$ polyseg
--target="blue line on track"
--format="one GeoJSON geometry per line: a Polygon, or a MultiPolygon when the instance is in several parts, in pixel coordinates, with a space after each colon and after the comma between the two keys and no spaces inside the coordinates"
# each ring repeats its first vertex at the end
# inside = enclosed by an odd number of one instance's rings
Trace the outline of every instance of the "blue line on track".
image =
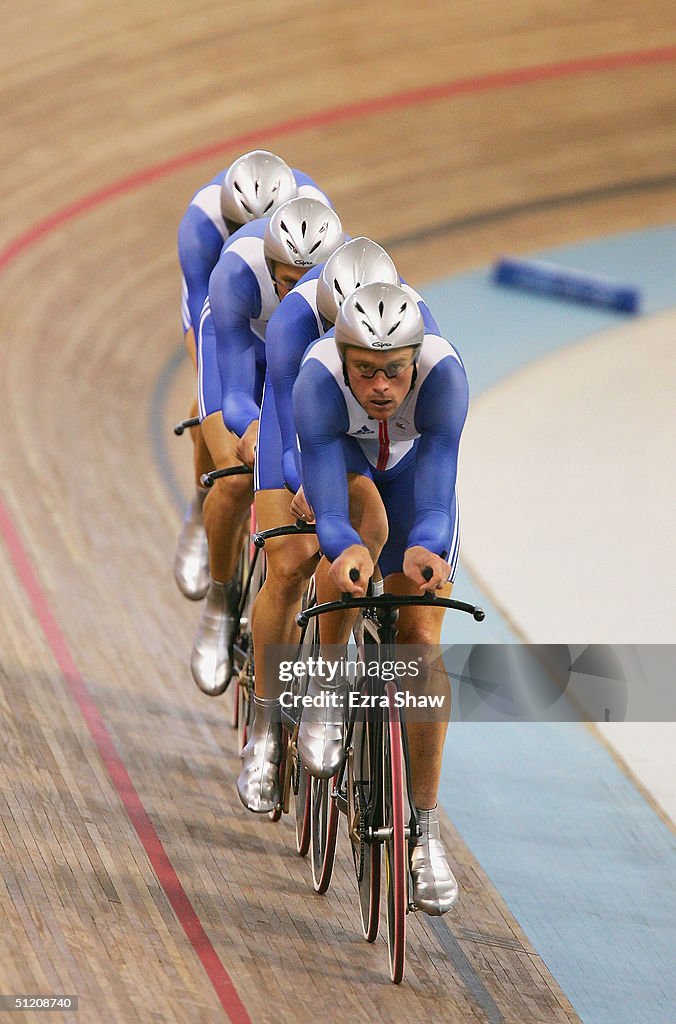
{"type": "MultiPolygon", "coordinates": [[[[587,728],[574,724],[452,724],[448,731],[439,797],[463,837],[585,1024],[670,1024],[674,1021],[676,928],[674,836],[587,728]]],[[[421,289],[444,333],[458,344],[468,369],[472,393],[476,395],[532,361],[627,320],[626,316],[493,286],[486,270],[456,276],[421,289]]],[[[533,254],[540,258],[639,284],[644,296],[643,312],[649,314],[675,305],[676,228],[655,228],[533,254]]],[[[465,616],[446,616],[443,642],[515,642],[519,639],[491,602],[460,571],[455,594],[485,606],[487,623],[478,625],[465,616]]]]}

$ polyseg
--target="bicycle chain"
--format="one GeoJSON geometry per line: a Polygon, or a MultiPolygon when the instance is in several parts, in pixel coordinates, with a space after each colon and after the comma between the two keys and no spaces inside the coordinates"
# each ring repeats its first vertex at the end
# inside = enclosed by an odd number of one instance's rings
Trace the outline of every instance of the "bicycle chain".
{"type": "Polygon", "coordinates": [[[363,881],[365,864],[366,832],[366,826],[365,822],[366,814],[366,805],[361,787],[356,789],[359,818],[359,854],[357,874],[357,880],[359,885],[363,881]]]}

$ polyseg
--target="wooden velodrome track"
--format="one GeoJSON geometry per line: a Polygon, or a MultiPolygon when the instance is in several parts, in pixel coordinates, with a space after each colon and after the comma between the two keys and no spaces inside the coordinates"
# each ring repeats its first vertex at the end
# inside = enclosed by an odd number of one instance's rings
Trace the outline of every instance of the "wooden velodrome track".
{"type": "MultiPolygon", "coordinates": [[[[312,893],[307,865],[293,854],[289,821],[274,825],[243,810],[233,788],[238,762],[223,703],[198,694],[188,674],[188,655],[199,609],[179,597],[170,569],[180,516],[150,438],[186,411],[193,384],[186,364],[172,380],[158,425],[150,400],[181,342],[175,230],[191,193],[237,154],[260,144],[312,174],[333,198],[347,229],[388,242],[402,273],[415,284],[490,260],[499,249],[518,251],[666,220],[674,199],[673,152],[670,148],[670,6],[665,0],[517,3],[267,3],[91,3],[3,4],[0,282],[4,348],[0,398],[1,473],[0,752],[0,993],[78,993],[82,1022],[199,1021],[393,1020],[541,1024],[578,1020],[565,997],[448,821],[443,831],[459,872],[463,902],[444,922],[412,918],[405,983],[390,986],[383,942],[370,948],[359,937],[351,868],[343,841],[334,887],[326,898],[312,893]]],[[[189,489],[189,442],[174,442],[175,471],[189,489]]]]}

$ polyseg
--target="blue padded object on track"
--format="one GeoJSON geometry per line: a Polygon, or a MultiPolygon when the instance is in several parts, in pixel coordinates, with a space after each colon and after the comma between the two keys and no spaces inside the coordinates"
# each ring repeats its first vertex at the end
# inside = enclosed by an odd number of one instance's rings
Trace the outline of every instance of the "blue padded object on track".
{"type": "Polygon", "coordinates": [[[571,269],[546,262],[514,257],[502,257],[496,261],[493,267],[493,279],[496,283],[582,303],[629,313],[638,313],[642,294],[637,287],[601,276],[571,269]]]}

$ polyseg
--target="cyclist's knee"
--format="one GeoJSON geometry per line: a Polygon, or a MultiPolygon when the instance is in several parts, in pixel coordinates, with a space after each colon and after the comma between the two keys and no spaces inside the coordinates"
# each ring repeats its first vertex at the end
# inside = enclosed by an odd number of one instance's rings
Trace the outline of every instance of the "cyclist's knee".
{"type": "Polygon", "coordinates": [[[300,562],[285,552],[278,552],[273,554],[269,551],[268,555],[266,587],[268,584],[273,591],[283,599],[299,599],[302,594],[313,571],[313,565],[307,562],[300,562]]]}
{"type": "Polygon", "coordinates": [[[237,509],[248,510],[253,500],[252,483],[251,475],[243,474],[217,479],[214,489],[218,495],[218,499],[221,504],[228,504],[237,509]]]}
{"type": "Polygon", "coordinates": [[[430,626],[425,624],[412,624],[407,626],[403,626],[398,629],[397,644],[408,645],[430,646],[438,645],[439,641],[439,631],[430,626]]]}
{"type": "Polygon", "coordinates": [[[350,475],[349,484],[350,508],[350,519],[355,529],[361,537],[372,556],[377,559],[387,539],[388,533],[388,525],[386,512],[382,500],[374,483],[370,478],[359,475],[350,475]]]}

